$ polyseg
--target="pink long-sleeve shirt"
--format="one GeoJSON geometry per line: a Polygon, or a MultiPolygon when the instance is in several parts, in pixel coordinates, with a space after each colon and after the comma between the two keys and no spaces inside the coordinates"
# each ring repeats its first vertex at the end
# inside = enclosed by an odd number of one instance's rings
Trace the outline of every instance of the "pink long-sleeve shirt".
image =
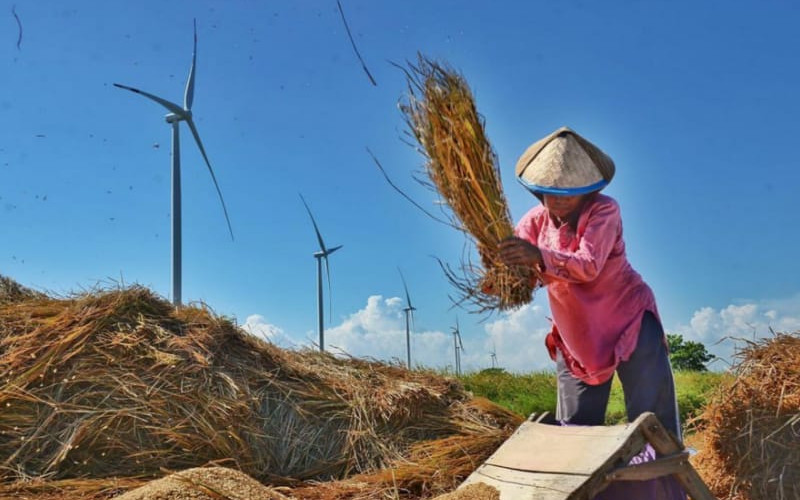
{"type": "Polygon", "coordinates": [[[643,315],[647,310],[658,316],[654,295],[649,287],[631,266],[626,257],[619,206],[612,198],[599,194],[582,207],[575,232],[567,223],[557,227],[544,206],[540,205],[533,208],[521,219],[516,228],[516,235],[529,241],[540,249],[544,264],[543,280],[547,290],[553,318],[553,328],[545,341],[550,355],[555,361],[556,349],[561,352],[571,373],[588,384],[601,384],[612,376],[619,362],[629,358],[636,345],[643,315]]]}

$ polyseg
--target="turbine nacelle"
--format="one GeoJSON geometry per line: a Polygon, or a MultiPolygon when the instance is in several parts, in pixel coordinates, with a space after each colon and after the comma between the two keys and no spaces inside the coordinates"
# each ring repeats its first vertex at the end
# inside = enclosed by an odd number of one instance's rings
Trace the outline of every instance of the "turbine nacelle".
{"type": "Polygon", "coordinates": [[[192,117],[191,110],[185,110],[184,112],[179,114],[173,112],[165,115],[165,121],[171,124],[182,121],[191,121],[192,117]]]}

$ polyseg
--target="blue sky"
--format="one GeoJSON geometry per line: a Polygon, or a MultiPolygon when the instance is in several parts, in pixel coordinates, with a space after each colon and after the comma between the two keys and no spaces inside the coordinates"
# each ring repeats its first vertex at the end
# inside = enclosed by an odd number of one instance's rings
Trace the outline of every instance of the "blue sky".
{"type": "Polygon", "coordinates": [[[654,290],[666,329],[705,343],[712,352],[728,357],[736,345],[720,338],[759,336],[800,329],[800,277],[797,196],[800,174],[797,157],[800,6],[790,1],[632,1],[606,2],[340,1],[355,41],[378,86],[372,86],[353,51],[335,1],[21,1],[0,4],[0,273],[31,287],[61,294],[119,282],[143,284],[170,298],[170,133],[162,107],[112,85],[120,82],[180,103],[191,59],[192,19],[197,18],[198,46],[194,117],[228,206],[236,241],[231,242],[213,184],[185,126],[182,131],[184,301],[198,301],[284,346],[305,345],[316,339],[316,238],[298,193],[308,201],[328,245],[345,245],[331,257],[332,313],[326,316],[326,343],[358,356],[405,360],[401,267],[416,308],[412,362],[429,366],[453,365],[451,329],[458,317],[466,346],[461,365],[470,371],[491,365],[489,351],[496,349],[499,365],[518,372],[551,367],[543,346],[548,310],[544,291],[519,311],[485,317],[451,308],[452,289],[432,256],[457,264],[466,240],[462,235],[429,219],[390,188],[365,151],[370,147],[397,184],[423,205],[434,207],[435,195],[412,181],[424,159],[403,141],[405,125],[397,104],[407,92],[404,74],[390,64],[414,60],[418,52],[458,68],[470,85],[498,157],[511,213],[516,221],[537,201],[514,182],[512,166],[531,142],[565,124],[592,140],[617,161],[617,176],[605,192],[621,203],[629,259],[654,290]]]}

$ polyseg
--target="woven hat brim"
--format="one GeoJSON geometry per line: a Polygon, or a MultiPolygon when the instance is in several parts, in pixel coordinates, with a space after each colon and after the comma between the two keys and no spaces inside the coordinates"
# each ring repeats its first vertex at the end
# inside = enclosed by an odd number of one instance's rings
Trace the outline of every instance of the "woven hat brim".
{"type": "Polygon", "coordinates": [[[526,149],[518,161],[515,169],[517,178],[521,178],[526,169],[546,146],[556,138],[564,134],[569,134],[575,138],[581,146],[597,168],[601,176],[607,182],[604,186],[611,182],[615,173],[615,165],[612,159],[596,146],[589,141],[567,127],[562,127],[549,135],[537,141],[526,149]]]}

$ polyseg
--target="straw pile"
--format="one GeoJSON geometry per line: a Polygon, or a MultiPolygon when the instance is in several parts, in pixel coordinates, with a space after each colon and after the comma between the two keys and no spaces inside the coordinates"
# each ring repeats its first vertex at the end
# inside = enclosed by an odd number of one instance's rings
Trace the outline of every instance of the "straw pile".
{"type": "Polygon", "coordinates": [[[730,385],[721,389],[700,417],[699,425],[704,441],[701,451],[696,458],[696,466],[717,497],[726,500],[749,500],[800,499],[800,338],[797,334],[777,334],[772,338],[750,343],[737,354],[736,378],[730,385]]]}
{"type": "Polygon", "coordinates": [[[39,298],[45,298],[44,294],[42,294],[19,284],[13,280],[4,276],[0,275],[0,304],[7,304],[39,298]]]}
{"type": "MultiPolygon", "coordinates": [[[[286,351],[251,336],[204,306],[177,308],[141,286],[94,292],[63,299],[40,297],[0,305],[0,493],[27,491],[86,491],[92,499],[162,475],[211,464],[233,468],[267,484],[309,488],[301,482],[340,479],[331,484],[339,498],[377,498],[390,489],[412,498],[449,491],[485,459],[518,426],[520,418],[479,399],[472,399],[454,379],[375,362],[336,357],[315,351],[286,351]]],[[[325,498],[308,494],[296,498],[325,498]]]]}
{"type": "Polygon", "coordinates": [[[510,268],[501,263],[497,256],[497,246],[501,240],[513,235],[512,219],[502,189],[496,156],[486,136],[482,117],[478,114],[472,94],[464,78],[455,71],[420,55],[417,66],[409,64],[409,70],[404,69],[408,80],[408,101],[399,107],[405,115],[409,129],[426,159],[426,173],[431,182],[426,184],[436,190],[455,216],[453,224],[474,239],[484,267],[480,268],[466,261],[457,272],[443,265],[446,274],[460,294],[459,302],[472,303],[480,311],[515,308],[531,301],[537,281],[529,269],[510,268]]]}

